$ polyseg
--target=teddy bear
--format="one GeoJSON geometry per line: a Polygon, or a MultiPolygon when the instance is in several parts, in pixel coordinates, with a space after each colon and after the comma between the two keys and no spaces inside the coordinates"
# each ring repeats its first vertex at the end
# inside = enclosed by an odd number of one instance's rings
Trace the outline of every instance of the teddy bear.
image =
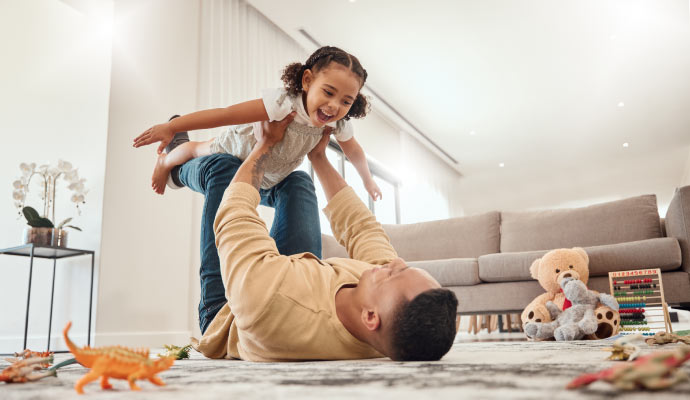
{"type": "Polygon", "coordinates": [[[558,341],[581,340],[584,336],[594,334],[598,327],[598,322],[594,312],[596,306],[600,303],[618,312],[619,305],[613,296],[603,293],[599,294],[593,290],[589,290],[584,283],[571,277],[566,277],[561,280],[560,285],[567,300],[571,301],[571,306],[562,311],[551,301],[546,302],[546,307],[553,322],[530,322],[525,325],[524,330],[528,337],[538,340],[545,340],[553,337],[558,341]]]}
{"type": "MultiPolygon", "coordinates": [[[[526,307],[521,316],[523,328],[530,322],[545,323],[554,321],[547,306],[548,301],[552,302],[558,310],[568,309],[573,303],[567,299],[561,287],[561,282],[566,278],[577,280],[586,285],[589,278],[589,258],[584,249],[576,247],[571,249],[558,249],[550,251],[541,258],[534,261],[530,268],[530,275],[539,282],[546,292],[536,298],[526,307]]],[[[587,339],[603,339],[614,335],[618,332],[620,325],[620,316],[617,311],[605,304],[598,303],[594,311],[597,321],[597,328],[595,332],[586,336],[587,339]]],[[[528,336],[532,340],[541,340],[533,337],[528,336]]]]}

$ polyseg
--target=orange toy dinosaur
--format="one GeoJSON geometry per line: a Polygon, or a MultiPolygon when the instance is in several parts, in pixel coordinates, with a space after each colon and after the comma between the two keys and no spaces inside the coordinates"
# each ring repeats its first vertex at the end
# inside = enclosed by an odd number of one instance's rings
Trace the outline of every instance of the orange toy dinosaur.
{"type": "Polygon", "coordinates": [[[71,326],[69,321],[63,331],[64,339],[70,351],[81,365],[92,369],[75,384],[75,390],[80,394],[84,393],[83,386],[101,377],[101,388],[106,389],[112,388],[108,381],[109,378],[122,379],[128,380],[131,390],[141,390],[134,382],[138,379],[147,379],[155,385],[161,386],[166,385],[156,374],[169,368],[174,363],[174,357],[165,357],[155,360],[149,359],[149,349],[134,350],[119,346],[94,348],[86,347],[80,349],[68,338],[67,334],[71,326]]]}

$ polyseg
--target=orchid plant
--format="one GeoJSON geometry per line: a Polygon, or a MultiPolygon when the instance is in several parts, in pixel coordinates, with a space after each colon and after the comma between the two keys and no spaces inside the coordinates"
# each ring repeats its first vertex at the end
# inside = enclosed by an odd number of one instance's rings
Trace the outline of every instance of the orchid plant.
{"type": "Polygon", "coordinates": [[[24,215],[29,225],[33,227],[63,228],[82,229],[68,224],[73,218],[67,218],[55,227],[55,202],[57,181],[61,177],[67,184],[67,189],[72,192],[71,201],[76,204],[77,212],[81,216],[80,204],[85,204],[85,196],[87,192],[85,185],[85,179],[79,177],[77,169],[73,167],[68,161],[59,160],[56,168],[46,164],[37,167],[35,163],[20,163],[21,177],[13,182],[13,199],[19,215],[24,215]],[[30,189],[30,185],[33,177],[38,177],[34,182],[38,183],[38,194],[43,203],[43,213],[42,217],[34,208],[25,205],[30,189]]]}

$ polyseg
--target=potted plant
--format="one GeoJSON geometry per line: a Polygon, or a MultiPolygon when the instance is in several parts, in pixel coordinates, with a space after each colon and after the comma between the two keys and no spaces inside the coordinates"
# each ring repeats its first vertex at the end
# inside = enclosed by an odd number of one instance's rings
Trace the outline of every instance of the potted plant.
{"type": "Polygon", "coordinates": [[[67,247],[67,232],[64,228],[69,228],[81,231],[79,227],[69,224],[73,217],[67,218],[56,226],[53,221],[55,221],[55,208],[56,188],[58,179],[62,178],[67,183],[67,189],[73,192],[71,199],[76,204],[77,212],[81,213],[79,205],[85,203],[86,190],[84,185],[85,179],[80,179],[77,172],[69,162],[59,160],[57,167],[52,168],[47,165],[42,165],[37,168],[35,163],[28,164],[24,163],[20,164],[22,175],[19,179],[13,182],[13,198],[20,215],[24,216],[28,225],[23,231],[24,244],[33,243],[37,245],[59,247],[67,247]],[[34,175],[41,179],[33,181],[38,183],[38,195],[44,201],[43,215],[41,216],[37,210],[25,205],[31,182],[34,175]]]}

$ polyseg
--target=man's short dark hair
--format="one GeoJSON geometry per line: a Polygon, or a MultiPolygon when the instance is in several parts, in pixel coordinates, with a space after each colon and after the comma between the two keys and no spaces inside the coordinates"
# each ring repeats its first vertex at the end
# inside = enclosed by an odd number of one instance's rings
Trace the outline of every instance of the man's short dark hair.
{"type": "Polygon", "coordinates": [[[391,359],[398,361],[433,361],[438,360],[446,354],[452,345],[456,334],[456,317],[458,301],[454,293],[447,289],[431,289],[420,294],[410,301],[404,301],[399,305],[391,326],[392,348],[391,359]]]}

